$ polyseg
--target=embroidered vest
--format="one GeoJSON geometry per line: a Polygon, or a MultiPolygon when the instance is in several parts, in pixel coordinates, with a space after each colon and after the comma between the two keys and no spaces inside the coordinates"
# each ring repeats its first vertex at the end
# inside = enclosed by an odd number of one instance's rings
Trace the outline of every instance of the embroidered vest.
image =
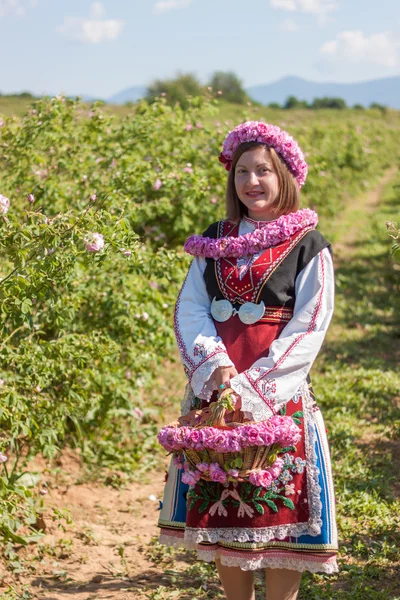
{"type": "MultiPolygon", "coordinates": [[[[218,300],[227,299],[238,309],[246,302],[264,302],[266,306],[294,308],[295,299],[295,281],[297,276],[316,255],[324,248],[330,248],[329,242],[310,225],[301,230],[286,240],[255,255],[237,258],[206,259],[206,267],[204,277],[209,296],[218,300]]],[[[214,239],[229,236],[239,236],[239,224],[235,224],[228,221],[220,221],[210,225],[203,235],[214,239]]]]}

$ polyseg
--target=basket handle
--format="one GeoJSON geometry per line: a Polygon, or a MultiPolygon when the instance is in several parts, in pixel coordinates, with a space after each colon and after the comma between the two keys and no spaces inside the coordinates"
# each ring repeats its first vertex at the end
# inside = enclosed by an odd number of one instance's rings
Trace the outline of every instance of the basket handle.
{"type": "Polygon", "coordinates": [[[227,393],[226,395],[210,405],[211,415],[208,424],[215,427],[222,426],[226,426],[225,415],[227,412],[231,412],[235,410],[233,399],[231,394],[227,393]]]}

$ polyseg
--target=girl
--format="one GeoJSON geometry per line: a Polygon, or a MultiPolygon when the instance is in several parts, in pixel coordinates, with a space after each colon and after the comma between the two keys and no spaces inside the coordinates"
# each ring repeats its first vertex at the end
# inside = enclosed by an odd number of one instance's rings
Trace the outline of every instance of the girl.
{"type": "Polygon", "coordinates": [[[201,236],[193,235],[186,241],[185,248],[194,258],[176,303],[175,333],[188,381],[183,406],[183,414],[215,400],[218,393],[233,393],[247,420],[262,421],[277,413],[291,416],[301,428],[302,438],[298,446],[283,449],[284,469],[267,489],[246,482],[223,484],[200,479],[189,486],[182,482],[186,475],[173,464],[170,469],[159,523],[162,542],[196,549],[200,558],[207,561],[215,560],[227,600],[254,600],[253,570],[266,569],[268,600],[296,600],[302,571],[336,573],[337,534],[329,452],[322,417],[314,399],[308,374],[322,344],[333,311],[334,277],[329,243],[315,229],[318,219],[315,211],[299,208],[299,189],[304,184],[308,169],[301,149],[288,133],[263,122],[247,122],[236,127],[226,138],[219,159],[229,172],[227,184],[227,219],[211,225],[201,236]]]}

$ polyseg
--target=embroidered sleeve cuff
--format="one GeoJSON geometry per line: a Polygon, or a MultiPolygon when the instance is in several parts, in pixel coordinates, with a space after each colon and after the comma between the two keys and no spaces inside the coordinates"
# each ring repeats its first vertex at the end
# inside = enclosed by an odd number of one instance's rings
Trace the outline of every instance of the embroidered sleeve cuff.
{"type": "Polygon", "coordinates": [[[213,391],[217,389],[214,374],[215,370],[219,367],[229,367],[234,366],[227,353],[222,349],[214,352],[202,361],[195,369],[191,375],[190,380],[190,384],[195,395],[200,398],[206,400],[210,400],[213,391]]]}
{"type": "Polygon", "coordinates": [[[273,409],[274,401],[270,398],[263,395],[262,390],[258,389],[252,381],[248,371],[246,371],[233,378],[230,382],[232,388],[241,398],[241,410],[245,413],[245,417],[253,420],[257,422],[269,419],[274,413],[273,409]]]}

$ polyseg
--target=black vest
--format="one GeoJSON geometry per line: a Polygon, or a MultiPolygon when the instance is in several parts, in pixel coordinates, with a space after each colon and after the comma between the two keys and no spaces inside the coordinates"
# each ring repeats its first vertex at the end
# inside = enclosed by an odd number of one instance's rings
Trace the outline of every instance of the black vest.
{"type": "MultiPolygon", "coordinates": [[[[295,303],[295,282],[298,275],[315,256],[326,247],[331,251],[330,243],[325,239],[319,231],[312,230],[307,232],[304,236],[283,260],[279,266],[272,272],[262,290],[261,295],[259,300],[264,302],[266,306],[283,306],[293,308],[295,303]]],[[[204,275],[207,291],[211,299],[215,297],[219,300],[224,298],[217,281],[215,271],[215,259],[210,258],[206,258],[206,267],[204,275]]],[[[218,222],[210,225],[203,234],[203,236],[215,239],[218,237],[218,222]]],[[[239,304],[234,308],[239,308],[239,304]]]]}

